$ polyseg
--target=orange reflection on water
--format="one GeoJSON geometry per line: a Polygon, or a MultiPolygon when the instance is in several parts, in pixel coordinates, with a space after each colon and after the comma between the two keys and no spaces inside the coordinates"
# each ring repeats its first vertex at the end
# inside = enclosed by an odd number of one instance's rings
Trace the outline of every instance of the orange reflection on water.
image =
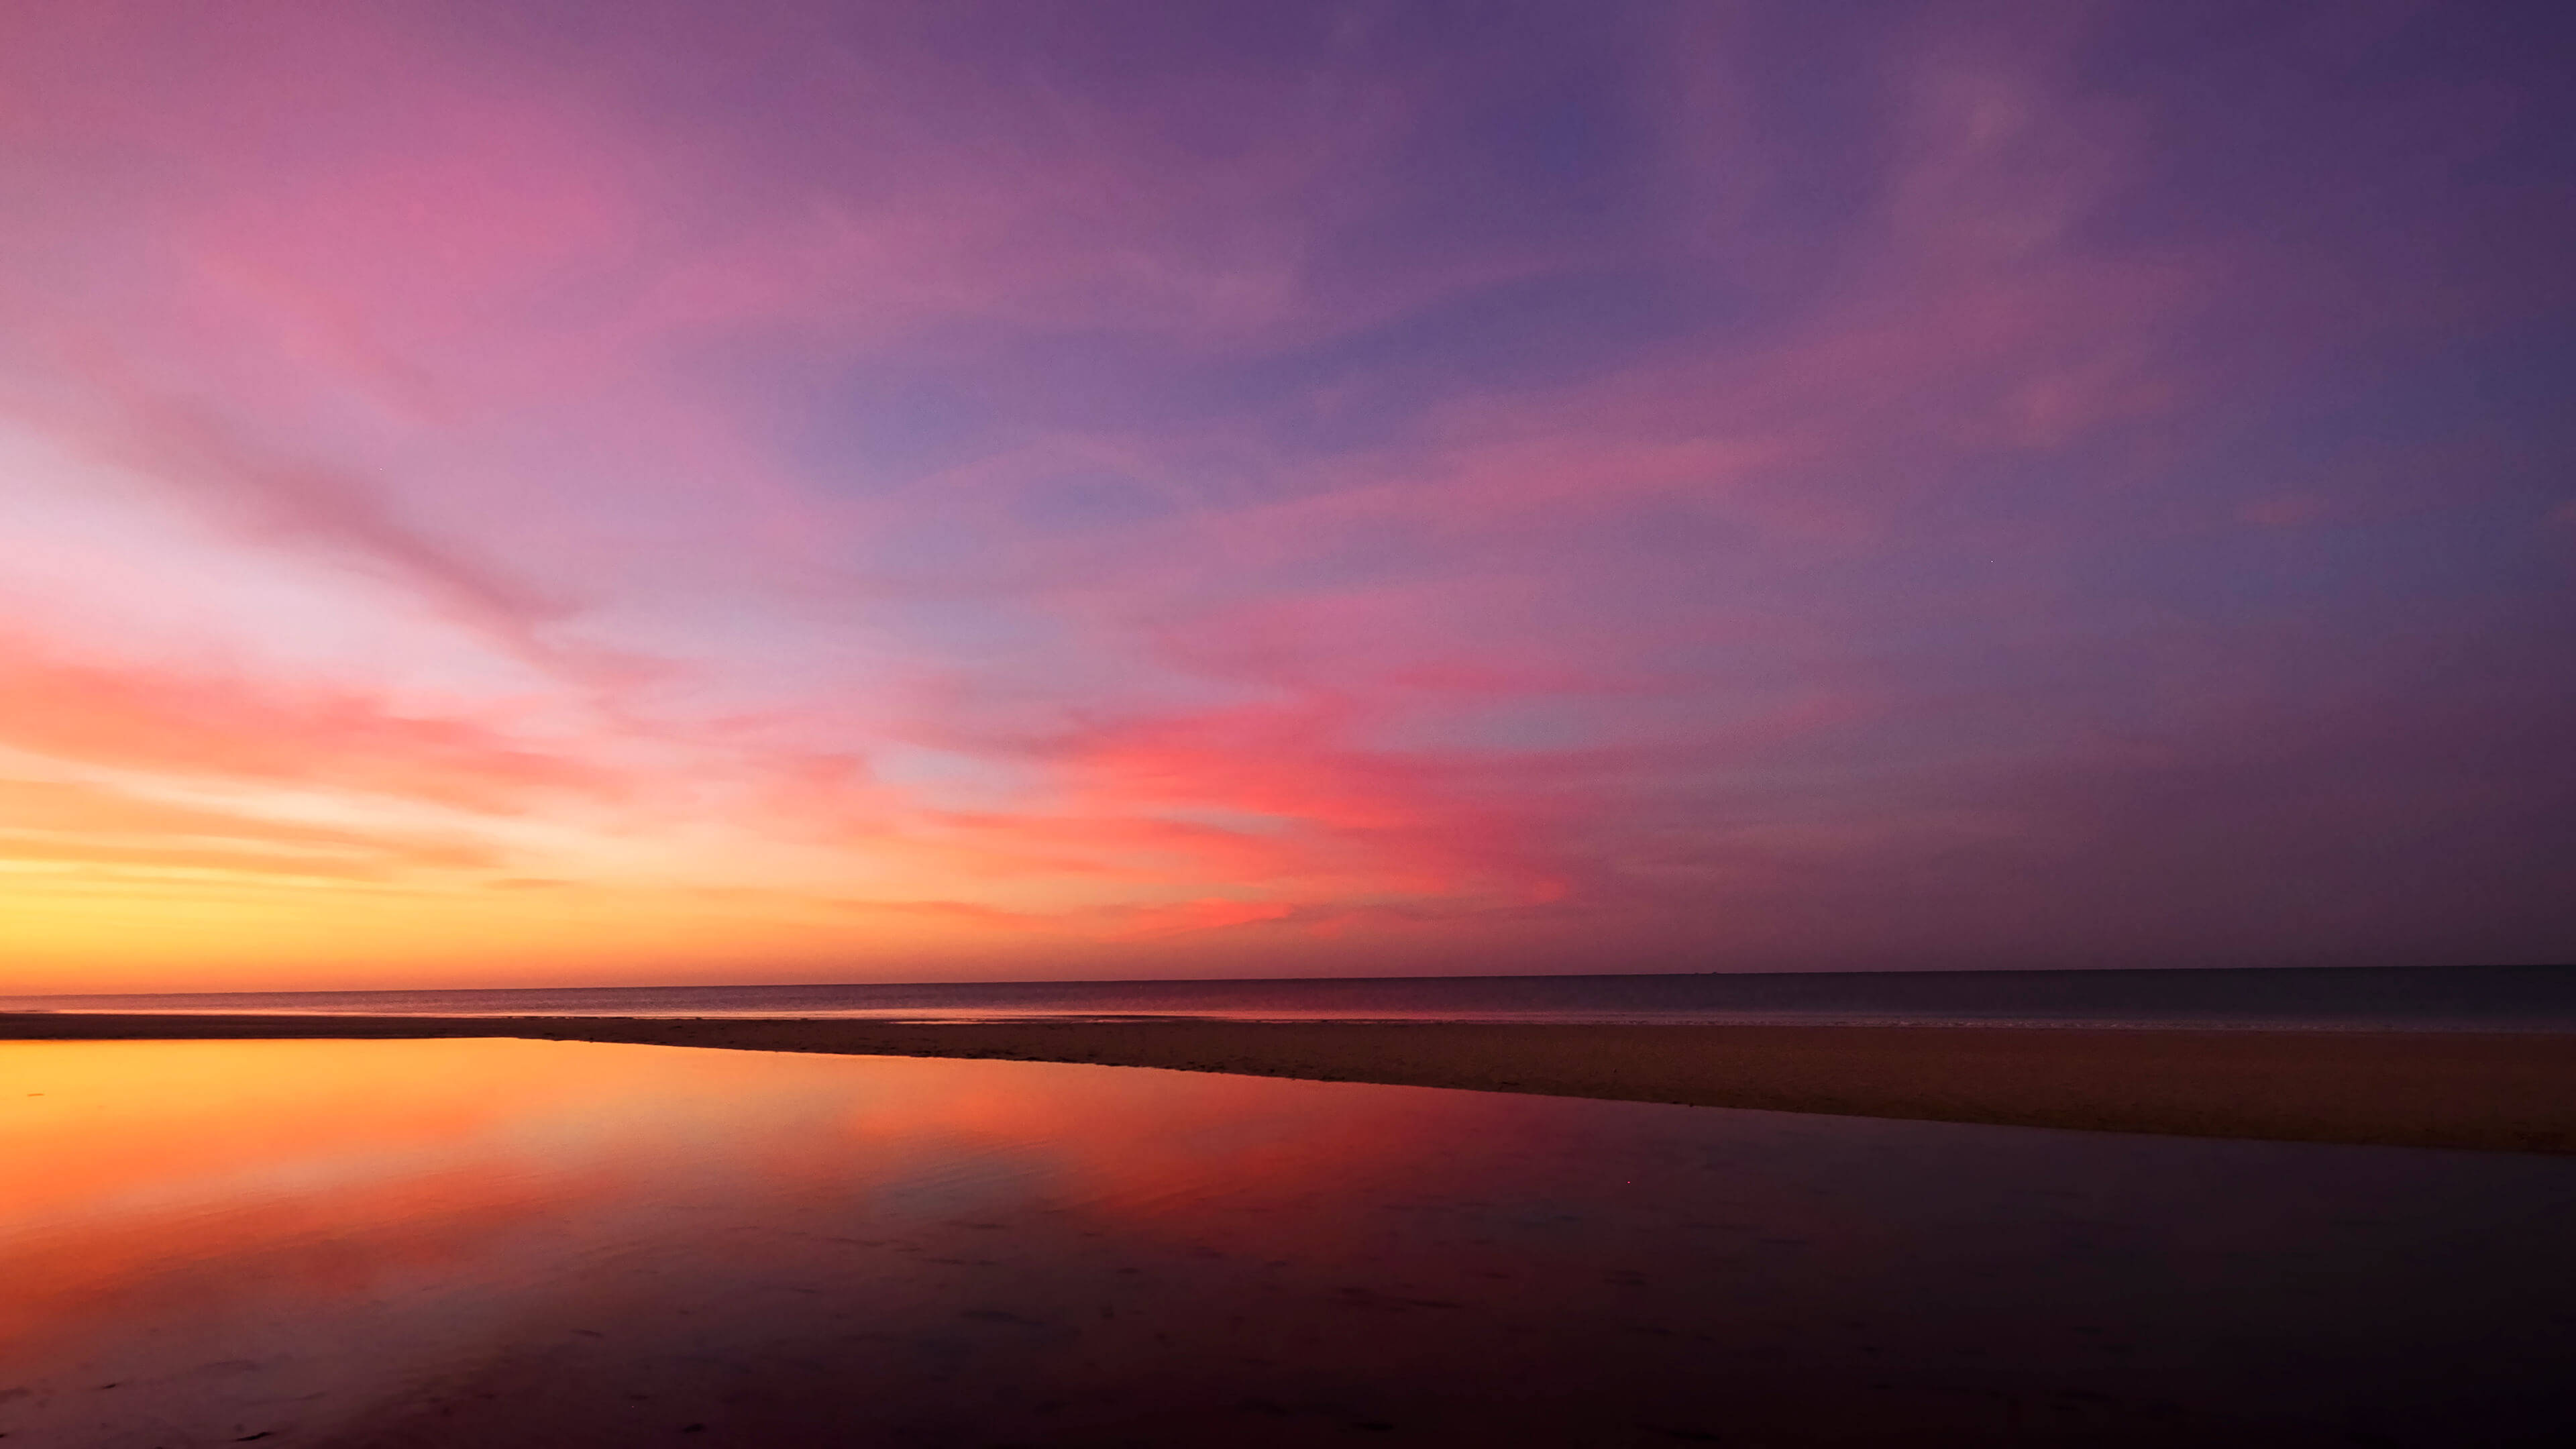
{"type": "Polygon", "coordinates": [[[253,1282],[259,1299],[356,1295],[391,1274],[437,1269],[467,1257],[512,1221],[578,1196],[614,1191],[620,1173],[596,1148],[617,1098],[577,1062],[528,1051],[526,1043],[470,1041],[447,1043],[273,1042],[24,1043],[0,1047],[0,1270],[12,1287],[0,1304],[0,1351],[26,1362],[37,1343],[124,1332],[126,1317],[203,1308],[253,1282]],[[527,1129],[543,1122],[559,1129],[541,1139],[527,1129]]]}
{"type": "Polygon", "coordinates": [[[188,1399],[213,1368],[323,1386],[343,1398],[377,1396],[534,1312],[581,1316],[600,1276],[583,1257],[600,1244],[651,1244],[712,1214],[850,1220],[890,1194],[935,1216],[1043,1197],[1061,1208],[1142,1227],[1175,1201],[1317,1180],[1406,1150],[1329,1093],[1282,1113],[1279,1083],[1121,1069],[779,1055],[498,1040],[0,1043],[0,1360],[54,1388],[108,1379],[188,1399]],[[373,1345],[363,1365],[334,1360],[334,1345],[354,1334],[373,1345]]]}
{"type": "Polygon", "coordinates": [[[2113,1137],[1033,1063],[866,1058],[507,1040],[0,1044],[0,1434],[11,1449],[182,1449],[256,1439],[329,1445],[618,1446],[705,1429],[707,1444],[1089,1442],[1298,1446],[1401,1424],[1417,1443],[1864,1439],[1887,1430],[1946,1443],[2012,1438],[2024,1407],[2078,1389],[2083,1403],[2048,1421],[2083,1443],[2125,1423],[2149,1442],[2223,1442],[2230,1424],[2441,1425],[2460,1401],[2548,1412],[2541,1378],[2505,1349],[2555,1331],[2576,1183],[2555,1159],[2113,1137]]]}
{"type": "MultiPolygon", "coordinates": [[[[1301,1103],[1305,1110],[1281,1114],[1282,1086],[1268,1079],[1148,1069],[1071,1067],[1025,1064],[1073,1078],[940,1071],[890,1081],[843,1125],[849,1141],[882,1150],[1017,1151],[1044,1168],[1052,1195],[1137,1224],[1178,1199],[1348,1182],[1379,1165],[1407,1160],[1419,1145],[1421,1119],[1372,1112],[1364,1096],[1336,1095],[1330,1087],[1301,1103]],[[1044,1089],[1078,1080],[1079,1091],[1044,1089]]],[[[1477,1099],[1454,1093],[1424,1093],[1418,1105],[1437,1114],[1440,1103],[1471,1114],[1477,1099]]]]}

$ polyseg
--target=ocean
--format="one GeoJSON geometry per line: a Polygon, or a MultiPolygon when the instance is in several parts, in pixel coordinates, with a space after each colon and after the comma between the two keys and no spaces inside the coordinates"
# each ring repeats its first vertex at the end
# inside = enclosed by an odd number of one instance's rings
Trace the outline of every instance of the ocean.
{"type": "Polygon", "coordinates": [[[793,1017],[925,1022],[1164,1019],[1658,1023],[1882,1024],[2352,1030],[2576,1031],[2576,966],[2454,967],[2430,968],[2309,968],[1754,974],[1730,973],[1129,981],[661,986],[0,997],[0,1010],[423,1015],[596,1015],[648,1017],[793,1017]]]}

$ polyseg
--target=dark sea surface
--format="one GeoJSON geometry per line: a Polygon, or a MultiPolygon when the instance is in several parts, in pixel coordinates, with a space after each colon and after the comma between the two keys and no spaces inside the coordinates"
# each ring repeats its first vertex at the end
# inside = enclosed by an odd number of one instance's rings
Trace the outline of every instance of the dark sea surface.
{"type": "Polygon", "coordinates": [[[920,1021],[1214,1019],[1685,1023],[1770,1022],[2233,1027],[2237,1028],[2576,1031],[2576,966],[2327,968],[1870,973],[1599,975],[1164,981],[682,986],[534,989],[0,997],[0,1010],[351,1013],[410,1015],[790,1016],[920,1021]]]}
{"type": "Polygon", "coordinates": [[[1011,1062],[842,1057],[500,1040],[0,1042],[0,1442],[12,1449],[182,1449],[250,1442],[336,1449],[621,1449],[637,1445],[1139,1446],[1812,1444],[2242,1446],[2563,1444],[2575,1422],[2576,1158],[2098,1134],[1011,1062]]]}

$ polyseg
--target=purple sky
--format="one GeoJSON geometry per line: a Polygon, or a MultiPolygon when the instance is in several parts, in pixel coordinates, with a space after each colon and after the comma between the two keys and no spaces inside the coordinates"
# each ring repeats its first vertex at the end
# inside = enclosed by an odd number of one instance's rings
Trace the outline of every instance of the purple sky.
{"type": "Polygon", "coordinates": [[[2502,962],[2576,956],[2576,11],[2500,4],[982,4],[99,4],[0,10],[0,916],[0,979],[40,988],[1601,970],[2502,962]]]}

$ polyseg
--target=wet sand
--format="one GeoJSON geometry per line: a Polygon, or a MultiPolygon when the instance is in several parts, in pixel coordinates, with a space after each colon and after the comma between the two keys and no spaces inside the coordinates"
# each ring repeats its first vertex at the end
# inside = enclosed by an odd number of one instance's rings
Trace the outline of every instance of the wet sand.
{"type": "Polygon", "coordinates": [[[2576,1036],[2551,1034],[1939,1027],[1421,1023],[1083,1022],[908,1024],[819,1019],[438,1018],[0,1013],[0,1040],[516,1037],[775,1051],[1053,1061],[1873,1117],[2221,1137],[2576,1154],[2576,1036]]]}

